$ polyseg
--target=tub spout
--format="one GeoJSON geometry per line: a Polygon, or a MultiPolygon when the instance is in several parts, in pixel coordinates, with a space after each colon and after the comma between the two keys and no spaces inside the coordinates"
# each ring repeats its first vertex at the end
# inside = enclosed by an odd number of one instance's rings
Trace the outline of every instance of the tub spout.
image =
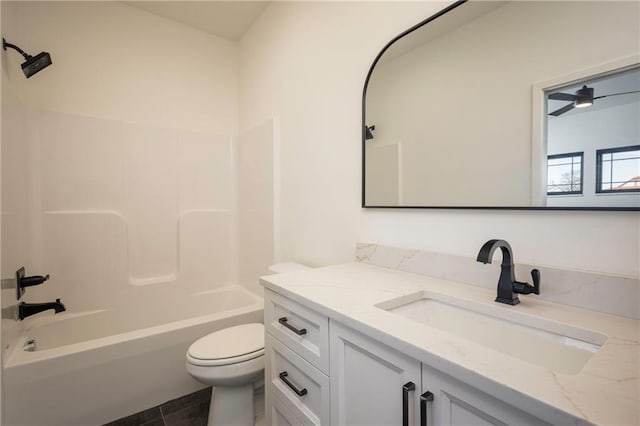
{"type": "Polygon", "coordinates": [[[20,320],[22,320],[27,317],[38,313],[46,310],[53,309],[57,313],[65,311],[66,309],[63,303],[60,302],[60,299],[56,299],[56,302],[40,303],[27,303],[23,302],[18,305],[18,316],[20,320]]]}

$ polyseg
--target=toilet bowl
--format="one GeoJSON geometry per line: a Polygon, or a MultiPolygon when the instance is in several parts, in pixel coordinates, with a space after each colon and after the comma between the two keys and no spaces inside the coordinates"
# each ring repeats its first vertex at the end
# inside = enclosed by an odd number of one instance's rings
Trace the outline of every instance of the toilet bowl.
{"type": "Polygon", "coordinates": [[[186,355],[186,368],[188,373],[197,380],[203,383],[214,386],[211,399],[208,422],[209,426],[254,426],[253,397],[254,384],[263,378],[264,364],[264,324],[251,323],[228,328],[210,334],[194,342],[189,348],[186,355]]]}

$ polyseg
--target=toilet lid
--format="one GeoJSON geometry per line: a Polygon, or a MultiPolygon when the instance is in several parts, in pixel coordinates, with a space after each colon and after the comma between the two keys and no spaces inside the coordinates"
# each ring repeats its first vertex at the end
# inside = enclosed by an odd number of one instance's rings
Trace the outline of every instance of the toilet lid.
{"type": "Polygon", "coordinates": [[[231,358],[242,358],[239,360],[245,360],[262,355],[264,352],[264,328],[263,324],[254,323],[250,324],[245,324],[224,329],[210,334],[198,340],[192,344],[188,350],[188,355],[192,358],[205,361],[212,360],[229,360],[231,358]]]}

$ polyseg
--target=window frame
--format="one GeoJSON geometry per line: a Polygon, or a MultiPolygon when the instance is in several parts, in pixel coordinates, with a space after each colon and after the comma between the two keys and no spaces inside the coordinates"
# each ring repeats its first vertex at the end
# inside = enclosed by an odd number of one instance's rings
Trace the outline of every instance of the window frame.
{"type": "Polygon", "coordinates": [[[584,152],[572,152],[570,153],[565,153],[559,154],[547,155],[547,178],[548,180],[548,176],[549,164],[548,163],[550,159],[567,158],[580,157],[580,187],[579,191],[548,192],[549,182],[547,181],[547,193],[546,191],[547,196],[553,196],[576,195],[583,195],[584,189],[584,152]]]}
{"type": "MultiPolygon", "coordinates": [[[[603,179],[602,173],[603,163],[602,157],[606,154],[612,154],[620,152],[636,151],[640,151],[640,145],[632,145],[630,146],[626,146],[611,148],[600,149],[596,150],[596,175],[595,190],[596,194],[623,194],[640,192],[640,187],[629,189],[602,189],[603,179]]],[[[612,164],[611,171],[613,171],[613,161],[619,161],[611,159],[612,164]]]]}

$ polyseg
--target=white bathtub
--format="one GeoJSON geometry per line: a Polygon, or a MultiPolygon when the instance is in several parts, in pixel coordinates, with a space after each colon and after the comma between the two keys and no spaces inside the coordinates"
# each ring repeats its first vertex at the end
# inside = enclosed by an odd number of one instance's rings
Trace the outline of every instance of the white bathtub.
{"type": "Polygon", "coordinates": [[[72,312],[28,318],[24,321],[26,330],[5,361],[3,397],[4,424],[8,426],[21,425],[81,426],[100,425],[200,389],[202,385],[190,377],[185,371],[185,353],[191,343],[204,335],[229,326],[250,322],[263,322],[263,300],[237,285],[212,291],[184,296],[166,306],[130,302],[118,309],[72,312]],[[36,339],[37,351],[31,352],[21,350],[27,339],[36,339]]]}

